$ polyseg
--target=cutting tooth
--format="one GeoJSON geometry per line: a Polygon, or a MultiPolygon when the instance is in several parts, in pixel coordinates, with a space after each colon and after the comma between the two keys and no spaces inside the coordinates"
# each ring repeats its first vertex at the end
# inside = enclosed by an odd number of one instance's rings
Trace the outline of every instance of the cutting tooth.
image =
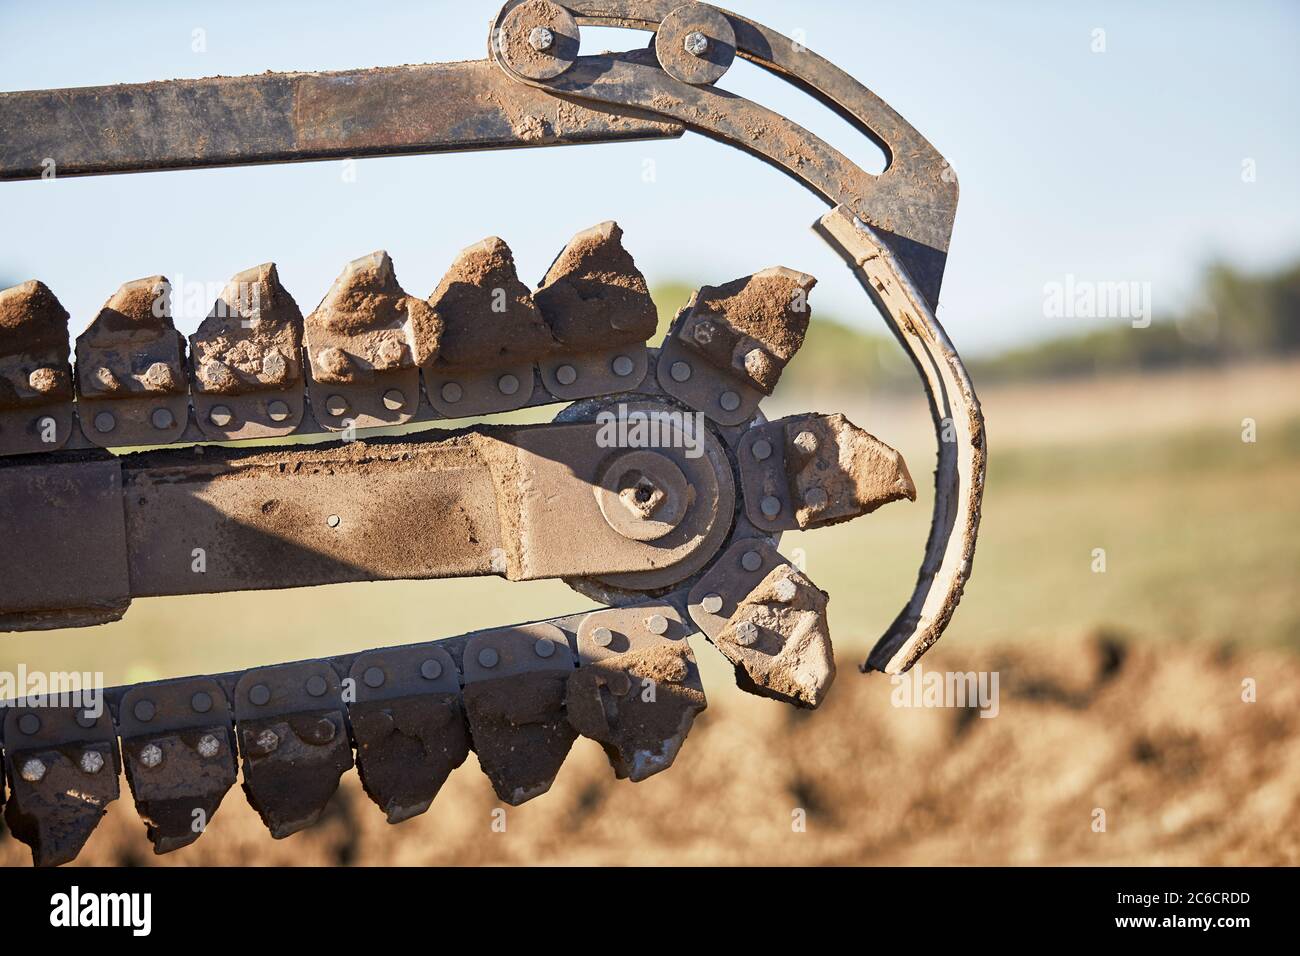
{"type": "Polygon", "coordinates": [[[623,344],[644,343],[657,329],[657,312],[644,277],[621,242],[622,230],[614,221],[606,221],[577,234],[555,259],[533,298],[561,347],[568,352],[589,352],[623,344]]]}
{"type": "Polygon", "coordinates": [[[67,332],[69,315],[48,287],[36,280],[31,280],[0,292],[0,410],[71,400],[73,396],[67,332]]]}
{"type": "Polygon", "coordinates": [[[182,395],[186,392],[184,339],[173,325],[170,312],[170,283],[162,275],[127,282],[110,298],[87,328],[76,340],[77,383],[80,394],[89,398],[182,395]]]}
{"type": "Polygon", "coordinates": [[[266,263],[236,274],[225,287],[211,310],[189,342],[196,392],[234,395],[257,391],[289,389],[301,381],[300,355],[302,343],[303,317],[295,301],[280,283],[274,263],[266,263]]]}
{"type": "Polygon", "coordinates": [[[442,329],[441,323],[427,302],[405,293],[397,282],[391,258],[382,249],[348,264],[319,305],[305,320],[305,339],[312,375],[318,383],[355,384],[372,381],[376,372],[411,369],[429,361],[436,354],[442,329]]]}
{"type": "Polygon", "coordinates": [[[796,504],[795,519],[800,530],[828,526],[870,513],[885,504],[902,499],[916,500],[916,489],[904,460],[899,452],[849,421],[843,414],[797,416],[783,422],[786,441],[786,468],[790,493],[796,504]]]}
{"type": "Polygon", "coordinates": [[[803,343],[811,315],[807,297],[817,281],[812,276],[783,267],[772,267],[718,286],[705,286],[698,290],[675,322],[672,334],[716,368],[729,372],[764,394],[770,395],[776,386],[782,371],[803,343]]]}

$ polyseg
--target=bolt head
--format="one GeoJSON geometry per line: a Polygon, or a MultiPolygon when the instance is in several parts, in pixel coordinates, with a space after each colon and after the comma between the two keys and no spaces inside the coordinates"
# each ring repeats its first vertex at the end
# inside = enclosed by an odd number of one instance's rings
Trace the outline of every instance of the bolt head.
{"type": "Polygon", "coordinates": [[[765,496],[760,503],[760,508],[763,515],[769,519],[774,518],[781,512],[782,505],[779,499],[774,496],[765,496]]]}
{"type": "Polygon", "coordinates": [[[787,577],[779,579],[775,582],[774,589],[775,596],[778,602],[786,604],[792,603],[797,595],[798,589],[796,583],[791,579],[787,577]]]}
{"type": "Polygon", "coordinates": [[[551,641],[543,638],[538,640],[534,646],[535,654],[540,658],[547,659],[553,656],[555,652],[555,644],[551,641]]]}
{"type": "Polygon", "coordinates": [[[198,740],[197,750],[200,755],[205,758],[211,758],[217,755],[220,750],[220,743],[214,735],[210,734],[206,734],[198,740]]]}
{"type": "Polygon", "coordinates": [[[98,773],[102,768],[104,764],[104,758],[100,752],[93,750],[85,750],[81,755],[79,761],[79,767],[84,773],[91,774],[98,773]]]}
{"type": "Polygon", "coordinates": [[[110,432],[115,428],[116,422],[115,418],[110,412],[104,411],[97,414],[94,418],[94,426],[97,432],[104,433],[110,432]]]}
{"type": "Polygon", "coordinates": [[[19,728],[22,733],[29,736],[36,734],[42,726],[40,718],[35,714],[29,713],[23,715],[19,720],[19,728]]]}
{"type": "Polygon", "coordinates": [[[737,643],[746,647],[751,646],[757,641],[758,635],[756,626],[751,621],[741,621],[734,627],[733,632],[737,643]]]}
{"type": "Polygon", "coordinates": [[[565,364],[558,367],[555,371],[555,377],[558,383],[564,386],[572,385],[577,379],[578,375],[577,370],[571,365],[565,364]]]}
{"type": "Polygon", "coordinates": [[[719,398],[719,404],[724,411],[731,412],[735,411],[740,407],[741,401],[740,396],[734,391],[729,390],[722,392],[719,398]]]}
{"type": "Polygon", "coordinates": [[[612,632],[608,627],[600,626],[594,629],[592,633],[592,639],[598,646],[605,647],[609,646],[612,642],[612,632]]]}
{"type": "Polygon", "coordinates": [[[144,767],[152,769],[160,765],[163,759],[163,753],[160,747],[155,744],[151,743],[144,746],[139,753],[139,761],[144,767]]]}
{"type": "Polygon", "coordinates": [[[667,618],[661,614],[654,614],[645,620],[645,626],[652,634],[659,635],[663,635],[667,632],[669,625],[667,618]]]}
{"type": "Polygon", "coordinates": [[[327,692],[328,686],[327,681],[321,675],[317,674],[312,676],[306,681],[305,689],[310,696],[317,697],[323,696],[327,692]]]}
{"type": "Polygon", "coordinates": [[[255,739],[255,746],[263,755],[272,752],[278,747],[279,741],[279,737],[276,732],[268,728],[261,731],[255,739]]]}
{"type": "Polygon", "coordinates": [[[477,659],[480,665],[485,668],[494,668],[499,662],[499,654],[495,649],[488,647],[479,651],[477,659]]]}
{"type": "Polygon", "coordinates": [[[374,689],[382,686],[385,681],[385,675],[383,670],[375,665],[366,669],[363,675],[363,680],[367,687],[374,689]]]}
{"type": "Polygon", "coordinates": [[[46,772],[46,766],[40,759],[32,758],[23,763],[20,773],[23,780],[33,783],[39,782],[44,776],[46,772]]]}
{"type": "Polygon", "coordinates": [[[271,697],[270,689],[264,684],[257,684],[250,689],[249,694],[249,699],[255,706],[263,706],[269,702],[271,697]]]}
{"type": "Polygon", "coordinates": [[[442,664],[436,659],[431,658],[422,662],[420,669],[421,676],[427,680],[435,680],[441,676],[443,669],[442,664]]]}
{"type": "Polygon", "coordinates": [[[498,390],[504,395],[510,396],[515,394],[519,391],[520,383],[518,377],[512,374],[505,374],[500,377],[497,383],[498,390]]]}
{"type": "Polygon", "coordinates": [[[213,704],[212,698],[208,693],[200,691],[193,695],[191,701],[191,707],[197,713],[207,713],[211,708],[213,704]]]}
{"type": "Polygon", "coordinates": [[[701,608],[706,613],[713,614],[717,614],[722,610],[723,604],[723,599],[718,593],[709,593],[704,596],[701,601],[701,608]]]}
{"type": "Polygon", "coordinates": [[[453,382],[447,382],[442,387],[440,393],[443,401],[452,404],[459,402],[463,397],[463,388],[459,383],[453,382]]]}
{"type": "Polygon", "coordinates": [[[761,555],[756,551],[751,550],[744,553],[741,560],[742,567],[745,571],[753,573],[759,570],[763,563],[761,555]]]}
{"type": "Polygon", "coordinates": [[[670,368],[670,374],[673,380],[680,383],[684,383],[690,379],[692,374],[691,366],[687,363],[683,361],[677,361],[672,364],[670,368]]]}
{"type": "Polygon", "coordinates": [[[751,452],[754,458],[759,461],[765,461],[770,457],[773,451],[773,447],[769,441],[765,439],[758,439],[751,445],[751,452]]]}
{"type": "Polygon", "coordinates": [[[635,366],[633,361],[629,356],[620,355],[613,360],[612,367],[614,374],[620,377],[625,377],[631,375],[635,366]]]}
{"type": "Polygon", "coordinates": [[[156,713],[156,706],[151,700],[145,699],[141,699],[134,704],[133,712],[136,719],[145,722],[151,721],[156,713]]]}
{"type": "Polygon", "coordinates": [[[156,408],[151,415],[151,422],[156,429],[163,430],[171,428],[175,423],[175,418],[169,408],[156,408]]]}
{"type": "Polygon", "coordinates": [[[551,49],[554,45],[554,34],[550,29],[539,26],[533,28],[530,32],[528,41],[530,46],[535,50],[539,52],[545,52],[551,49]]]}
{"type": "Polygon", "coordinates": [[[268,416],[272,421],[280,422],[288,419],[290,412],[288,404],[283,401],[277,400],[269,403],[267,407],[268,416]]]}
{"type": "Polygon", "coordinates": [[[684,37],[683,44],[684,48],[688,54],[697,57],[701,57],[709,50],[709,40],[701,31],[691,31],[684,37]]]}
{"type": "Polygon", "coordinates": [[[390,411],[396,411],[402,408],[405,404],[404,394],[398,389],[389,389],[383,394],[382,399],[385,408],[390,411]]]}

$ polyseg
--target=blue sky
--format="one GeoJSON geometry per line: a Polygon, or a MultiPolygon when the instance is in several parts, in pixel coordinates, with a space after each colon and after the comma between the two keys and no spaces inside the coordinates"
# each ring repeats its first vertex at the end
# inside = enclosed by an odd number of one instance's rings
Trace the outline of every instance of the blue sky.
{"type": "MultiPolygon", "coordinates": [[[[804,41],[888,100],[946,155],[963,185],[940,315],[960,350],[977,353],[1107,320],[1044,317],[1044,285],[1072,274],[1083,280],[1149,282],[1156,319],[1189,301],[1199,269],[1216,257],[1260,269],[1300,256],[1300,66],[1300,4],[1283,2],[973,3],[787,3],[735,0],[734,10],[804,41]],[[1241,179],[1244,160],[1254,161],[1255,182],[1241,179]],[[1105,52],[1093,52],[1097,29],[1105,30],[1105,52]]],[[[844,267],[808,229],[825,207],[766,165],[690,134],[683,141],[359,161],[349,183],[339,162],[2,184],[0,190],[0,279],[43,278],[72,313],[75,334],[122,281],[161,272],[176,281],[218,285],[238,270],[272,259],[305,312],[313,308],[347,260],[386,247],[408,292],[428,295],[459,249],[491,234],[511,244],[524,281],[534,283],[572,233],[607,218],[621,222],[626,244],[651,280],[722,281],[779,263],[821,278],[812,309],[883,329],[844,267]],[[654,160],[655,182],[643,180],[646,160],[654,160]]],[[[0,91],[282,70],[319,70],[480,58],[493,2],[173,2],[28,4],[0,1],[0,91]],[[206,52],[193,51],[194,30],[204,30],[206,52]]],[[[798,120],[868,166],[880,163],[874,149],[829,113],[748,64],[737,65],[720,84],[798,120]]],[[[644,35],[588,30],[585,52],[644,44],[644,35]]],[[[177,325],[190,332],[200,316],[181,304],[177,325]]]]}

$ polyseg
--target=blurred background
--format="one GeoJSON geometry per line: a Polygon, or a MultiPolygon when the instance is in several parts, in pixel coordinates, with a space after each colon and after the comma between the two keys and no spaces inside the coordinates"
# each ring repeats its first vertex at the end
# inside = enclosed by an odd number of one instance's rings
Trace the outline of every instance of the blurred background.
{"type": "MultiPolygon", "coordinates": [[[[722,657],[695,638],[710,702],[673,769],[641,784],[616,783],[598,746],[580,739],[550,795],[511,811],[506,834],[490,830],[495,797],[470,758],[424,816],[390,829],[350,774],[320,827],[272,842],[239,793],[230,795],[196,846],[156,861],[125,791],[78,862],[143,863],[1300,863],[1300,169],[1298,150],[1300,7],[1290,3],[796,4],[736,0],[735,10],[801,41],[880,93],[948,157],[963,186],[939,316],[968,364],[988,420],[989,478],[973,579],[950,629],[922,668],[999,673],[1000,713],[892,707],[890,679],[855,669],[910,593],[928,529],[933,432],[916,375],[840,261],[808,231],[823,205],[765,166],[704,139],[4,184],[0,287],[39,277],[59,295],[78,333],[121,282],[162,272],[173,281],[176,326],[190,334],[233,272],[270,260],[306,312],[349,260],[385,247],[407,292],[428,294],[460,248],[494,234],[511,244],[522,279],[534,282],[575,231],[616,218],[667,322],[695,288],[781,264],[817,275],[811,332],[766,412],[839,411],[904,453],[922,494],[853,523],[781,541],[826,592],[841,676],[824,709],[810,715],[738,693],[722,657]],[[806,831],[791,830],[793,811],[806,811],[806,831]]],[[[193,3],[0,5],[0,90],[480,58],[493,3],[193,3]]],[[[4,636],[0,669],[101,671],[109,684],[231,669],[443,636],[592,606],[559,582],[515,584],[494,580],[347,585],[298,591],[136,601],[122,622],[88,630],[4,636]]],[[[721,85],[787,114],[876,172],[884,159],[837,117],[740,62],[721,85]]],[[[641,46],[644,33],[584,30],[584,51],[641,46]]],[[[0,861],[25,862],[26,848],[2,834],[0,861]]]]}

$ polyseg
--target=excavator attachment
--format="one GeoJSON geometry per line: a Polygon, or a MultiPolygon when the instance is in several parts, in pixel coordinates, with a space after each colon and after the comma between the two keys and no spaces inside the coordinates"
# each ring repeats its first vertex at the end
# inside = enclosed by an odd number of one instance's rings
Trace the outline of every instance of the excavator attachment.
{"type": "MultiPolygon", "coordinates": [[[[350,768],[391,824],[424,812],[472,749],[500,799],[513,805],[547,792],[579,735],[600,743],[617,777],[640,781],[671,766],[706,699],[689,637],[701,633],[733,666],[741,688],[803,708],[820,706],[836,678],[824,592],[777,550],[781,533],[838,524],[917,494],[900,453],[837,413],[767,419],[760,409],[805,341],[815,278],[779,265],[699,289],[682,307],[661,345],[650,347],[658,312],[619,225],[605,221],[572,237],[533,290],[519,277],[509,245],[494,236],[465,247],[442,278],[408,274],[380,249],[349,262],[312,310],[267,262],[236,273],[188,341],[171,322],[169,280],[155,275],[123,283],[69,346],[70,315],[36,278],[0,294],[0,629],[14,631],[96,625],[121,618],[136,598],[378,580],[497,575],[513,581],[560,578],[605,608],[405,646],[104,690],[102,707],[6,701],[3,724],[7,825],[44,866],[73,859],[125,782],[158,854],[192,844],[237,781],[276,839],[313,824],[350,768]],[[561,405],[550,423],[438,429],[437,421],[561,405]],[[367,437],[367,428],[407,425],[400,437],[367,437]]],[[[912,596],[862,668],[904,672],[937,640],[950,620],[971,570],[984,472],[984,425],[968,376],[935,316],[957,199],[956,179],[936,149],[872,92],[803,46],[739,15],[702,3],[661,0],[510,0],[492,22],[485,61],[0,94],[0,180],[36,179],[53,155],[63,176],[706,135],[775,165],[829,204],[815,228],[847,264],[915,364],[930,402],[938,449],[932,529],[912,596]],[[795,122],[717,86],[740,55],[829,106],[887,152],[888,168],[872,176],[795,122]],[[647,29],[652,45],[623,53],[581,54],[581,29],[587,25],[647,29]]]]}

